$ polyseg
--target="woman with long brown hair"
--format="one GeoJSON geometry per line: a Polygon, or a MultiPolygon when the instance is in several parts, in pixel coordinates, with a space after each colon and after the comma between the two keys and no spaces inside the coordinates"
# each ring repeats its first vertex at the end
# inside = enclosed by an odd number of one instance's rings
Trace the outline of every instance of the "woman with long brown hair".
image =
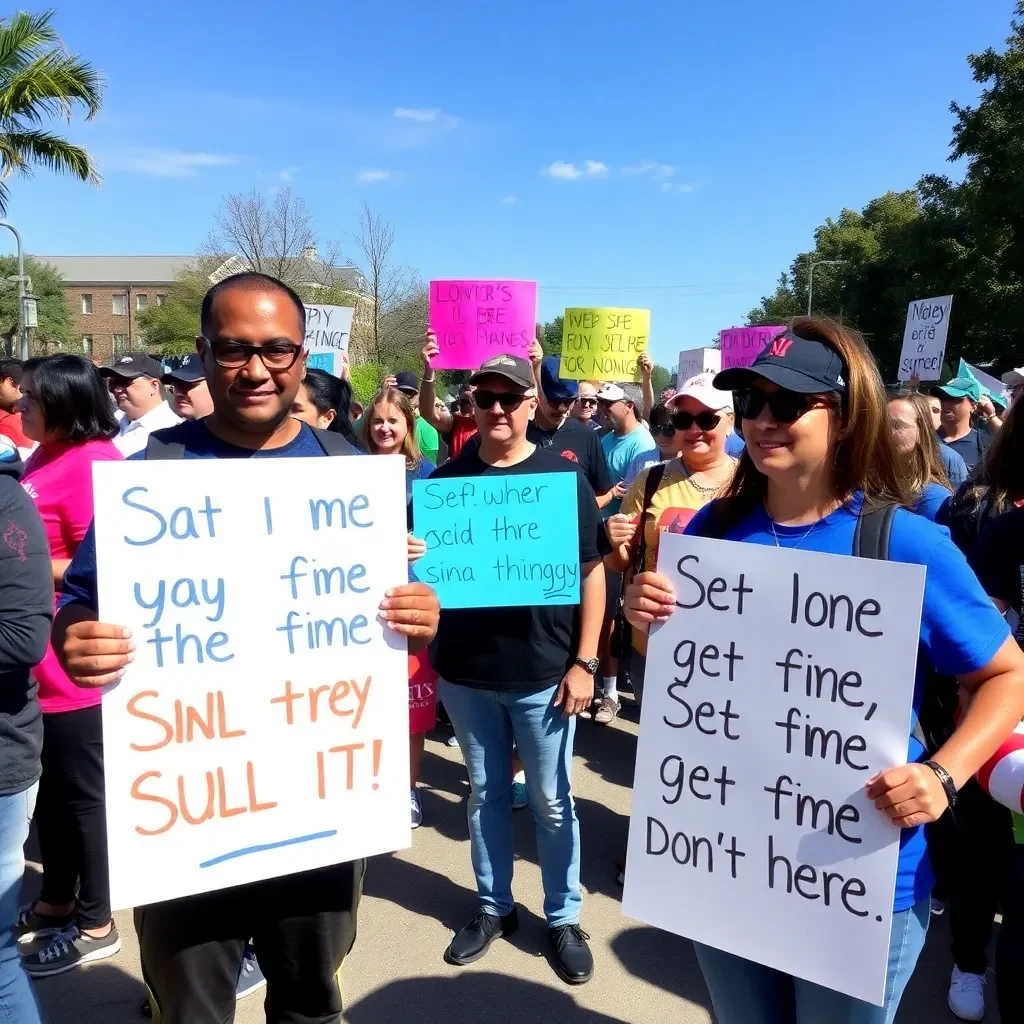
{"type": "MultiPolygon", "coordinates": [[[[1011,638],[1007,626],[944,531],[898,506],[891,517],[889,559],[927,566],[919,643],[918,676],[929,663],[940,673],[956,675],[973,700],[957,730],[930,758],[916,734],[908,736],[908,763],[880,773],[866,783],[866,797],[902,831],[883,1007],[878,1007],[718,949],[695,944],[719,1024],[791,1024],[798,1021],[827,1021],[837,1024],[891,1024],[924,943],[930,913],[929,894],[933,883],[923,826],[937,819],[956,798],[957,793],[1024,718],[1024,655],[1011,638]]],[[[892,442],[885,394],[875,362],[859,335],[823,318],[800,318],[748,367],[731,368],[717,375],[714,386],[732,391],[746,446],[726,495],[700,511],[687,527],[687,533],[748,543],[850,555],[863,504],[909,506],[913,501],[892,442]]],[[[640,630],[667,619],[677,610],[671,582],[653,571],[638,575],[626,593],[626,618],[640,630]]],[[[917,719],[922,686],[917,685],[912,719],[917,719]]],[[[648,679],[648,692],[659,681],[648,679]]]]}
{"type": "Polygon", "coordinates": [[[939,442],[932,427],[931,408],[925,396],[915,392],[903,392],[890,397],[888,403],[893,443],[901,466],[914,497],[914,511],[935,522],[942,507],[952,494],[952,487],[939,452],[939,442]]]}

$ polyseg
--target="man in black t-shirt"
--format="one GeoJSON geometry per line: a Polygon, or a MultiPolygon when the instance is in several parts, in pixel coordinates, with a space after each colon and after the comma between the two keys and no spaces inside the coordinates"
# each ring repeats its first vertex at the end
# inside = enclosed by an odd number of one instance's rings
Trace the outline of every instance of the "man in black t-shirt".
{"type": "Polygon", "coordinates": [[[445,954],[447,962],[463,966],[481,958],[495,938],[512,933],[519,923],[511,889],[514,857],[510,777],[513,740],[524,764],[545,894],[544,907],[556,968],[564,981],[580,985],[592,977],[593,960],[579,923],[581,906],[579,829],[571,791],[571,769],[575,716],[592,702],[605,594],[601,558],[607,547],[592,489],[576,464],[525,439],[536,393],[530,363],[515,356],[499,356],[484,363],[471,379],[480,446],[436,470],[432,477],[509,476],[543,473],[570,473],[576,476],[581,605],[441,610],[434,662],[440,677],[440,696],[451,718],[463,752],[471,783],[468,818],[480,908],[470,922],[455,935],[445,954]]]}

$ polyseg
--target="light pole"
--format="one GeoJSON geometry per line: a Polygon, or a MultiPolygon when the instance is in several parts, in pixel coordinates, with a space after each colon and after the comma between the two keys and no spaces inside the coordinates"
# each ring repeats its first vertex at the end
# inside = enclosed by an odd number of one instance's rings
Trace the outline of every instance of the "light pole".
{"type": "Polygon", "coordinates": [[[24,259],[22,239],[17,229],[10,223],[5,220],[0,220],[0,226],[8,229],[14,234],[17,246],[18,268],[18,316],[20,340],[19,351],[19,358],[26,361],[29,357],[29,350],[28,329],[26,313],[26,280],[24,270],[24,259]]]}
{"type": "Polygon", "coordinates": [[[849,261],[841,260],[824,260],[814,261],[810,263],[809,271],[808,302],[807,315],[811,317],[812,311],[813,285],[813,274],[815,266],[822,265],[826,266],[844,264],[849,261]]]}

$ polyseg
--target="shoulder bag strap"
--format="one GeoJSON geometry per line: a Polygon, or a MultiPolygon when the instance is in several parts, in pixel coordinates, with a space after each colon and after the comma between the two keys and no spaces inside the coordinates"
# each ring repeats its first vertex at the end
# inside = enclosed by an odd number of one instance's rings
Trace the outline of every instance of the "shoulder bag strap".
{"type": "Polygon", "coordinates": [[[654,495],[661,484],[667,464],[662,462],[655,465],[649,469],[644,491],[643,503],[640,514],[638,527],[640,539],[632,566],[632,576],[642,572],[647,550],[645,519],[654,495]]]}

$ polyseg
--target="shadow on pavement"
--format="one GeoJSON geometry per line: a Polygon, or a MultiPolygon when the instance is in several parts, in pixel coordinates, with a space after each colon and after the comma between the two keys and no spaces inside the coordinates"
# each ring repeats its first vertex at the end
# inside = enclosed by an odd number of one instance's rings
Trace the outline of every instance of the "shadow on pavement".
{"type": "Polygon", "coordinates": [[[711,1002],[690,940],[649,926],[638,925],[624,930],[611,941],[611,948],[629,974],[693,1003],[701,1005],[710,1012],[711,1002]]]}
{"type": "Polygon", "coordinates": [[[112,963],[100,962],[62,975],[39,980],[34,987],[41,1008],[43,1021],[72,1021],[76,1024],[147,1024],[138,1010],[147,991],[141,982],[112,963]]]}
{"type": "Polygon", "coordinates": [[[504,1024],[557,1021],[577,1024],[627,1024],[623,1019],[581,1007],[570,994],[509,976],[486,972],[471,972],[456,977],[425,977],[394,982],[365,997],[346,1010],[345,1019],[351,1024],[392,1024],[397,1021],[414,1019],[420,1024],[504,1024]]]}

